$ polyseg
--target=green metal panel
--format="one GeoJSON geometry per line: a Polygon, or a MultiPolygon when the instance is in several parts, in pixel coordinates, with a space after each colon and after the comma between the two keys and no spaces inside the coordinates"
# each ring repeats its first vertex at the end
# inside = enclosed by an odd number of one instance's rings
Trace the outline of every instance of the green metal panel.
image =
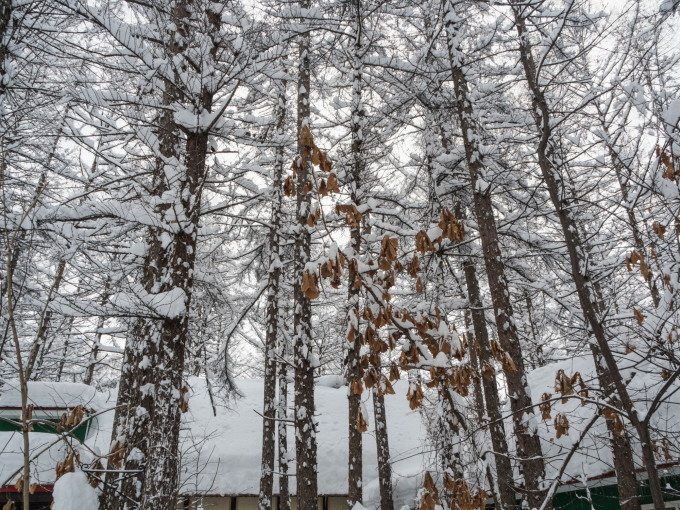
{"type": "MultiPolygon", "coordinates": [[[[34,432],[58,434],[59,433],[58,426],[59,418],[43,418],[43,423],[35,423],[33,427],[34,432]]],[[[87,436],[90,426],[90,421],[89,419],[75,428],[70,434],[81,442],[84,442],[87,436]]],[[[0,420],[0,431],[15,431],[20,432],[20,427],[3,420],[0,420]]],[[[18,417],[7,417],[17,422],[20,418],[18,417]]]]}
{"type": "MultiPolygon", "coordinates": [[[[614,484],[594,487],[587,489],[583,489],[566,492],[561,492],[555,495],[553,499],[553,505],[556,510],[590,510],[593,508],[596,510],[619,510],[620,506],[618,496],[618,487],[614,484]]],[[[680,500],[680,475],[662,477],[662,486],[666,489],[665,496],[667,501],[675,501],[680,500]]],[[[652,502],[648,487],[645,482],[641,482],[640,496],[641,498],[641,504],[647,504],[652,502]]]]}

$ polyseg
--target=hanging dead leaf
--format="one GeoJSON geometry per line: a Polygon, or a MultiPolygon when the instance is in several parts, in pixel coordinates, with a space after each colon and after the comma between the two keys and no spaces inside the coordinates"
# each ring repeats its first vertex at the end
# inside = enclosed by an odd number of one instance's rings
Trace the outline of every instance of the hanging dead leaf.
{"type": "Polygon", "coordinates": [[[646,281],[650,281],[653,275],[649,267],[644,260],[640,260],[639,267],[640,265],[640,271],[643,277],[646,281]]]}
{"type": "Polygon", "coordinates": [[[389,380],[393,382],[399,380],[400,378],[400,372],[398,367],[395,363],[391,363],[390,369],[389,380]]]}
{"type": "Polygon", "coordinates": [[[310,149],[314,147],[314,139],[309,127],[305,125],[300,131],[299,140],[301,145],[305,147],[310,149]]]}
{"type": "Polygon", "coordinates": [[[417,409],[421,405],[424,395],[422,388],[419,384],[411,384],[408,391],[407,396],[409,403],[410,409],[413,410],[417,409]]]}
{"type": "Polygon", "coordinates": [[[439,493],[434,481],[429,471],[426,471],[424,477],[423,483],[423,487],[427,492],[431,494],[437,499],[439,493]]]}
{"type": "Polygon", "coordinates": [[[657,221],[654,221],[652,227],[654,233],[662,240],[664,239],[667,228],[663,225],[657,221]]]}
{"type": "Polygon", "coordinates": [[[72,409],[66,422],[66,427],[72,428],[80,424],[82,420],[84,415],[83,406],[79,405],[72,409]]]}
{"type": "Polygon", "coordinates": [[[463,224],[459,222],[453,213],[447,208],[443,208],[440,213],[439,226],[442,231],[442,237],[447,238],[455,242],[461,242],[464,238],[465,233],[463,224]]]}
{"type": "Polygon", "coordinates": [[[368,424],[364,417],[360,407],[357,417],[356,424],[356,428],[358,432],[363,433],[367,431],[368,429],[368,424]]]}
{"type": "Polygon", "coordinates": [[[381,374],[381,378],[378,384],[378,395],[392,395],[396,393],[391,383],[387,377],[381,374]]]}
{"type": "Polygon", "coordinates": [[[182,413],[184,413],[188,412],[189,406],[189,388],[185,385],[181,388],[180,403],[180,409],[182,413]]]}
{"type": "Polygon", "coordinates": [[[302,191],[302,195],[305,195],[309,193],[313,190],[313,186],[311,181],[306,181],[303,186],[302,191]]]}
{"type": "Polygon", "coordinates": [[[398,238],[391,238],[386,234],[381,241],[381,245],[380,256],[384,258],[389,262],[394,262],[397,258],[398,238]]]}
{"type": "Polygon", "coordinates": [[[14,487],[16,490],[16,491],[20,493],[23,492],[24,482],[24,480],[23,475],[20,475],[16,482],[15,481],[14,487]]]}
{"type": "Polygon", "coordinates": [[[296,184],[294,178],[290,176],[288,176],[285,180],[283,186],[284,194],[287,196],[292,197],[296,195],[296,184]]]}
{"type": "Polygon", "coordinates": [[[360,378],[354,378],[351,384],[351,388],[352,394],[357,395],[358,395],[362,394],[364,389],[363,386],[362,382],[360,378]]]}
{"type": "Polygon", "coordinates": [[[312,227],[316,225],[319,219],[321,214],[321,210],[317,208],[314,212],[309,214],[307,218],[307,226],[312,227]]]}
{"type": "Polygon", "coordinates": [[[555,392],[560,394],[563,398],[562,399],[562,403],[567,403],[568,399],[563,397],[574,394],[573,387],[571,382],[571,378],[567,377],[564,370],[559,370],[556,375],[555,382],[555,392]]]}
{"type": "Polygon", "coordinates": [[[555,418],[554,422],[554,426],[556,431],[556,438],[559,439],[562,435],[567,434],[570,426],[567,416],[563,413],[558,413],[555,418]]]}
{"type": "Polygon", "coordinates": [[[487,380],[492,380],[495,373],[495,370],[491,364],[485,361],[482,365],[481,372],[482,376],[487,380]]]}
{"type": "Polygon", "coordinates": [[[541,411],[543,420],[547,420],[551,418],[551,401],[552,395],[548,393],[544,393],[541,397],[541,402],[539,405],[539,410],[541,411]]]}
{"type": "Polygon", "coordinates": [[[318,166],[320,165],[321,160],[320,155],[321,151],[316,146],[312,149],[311,156],[311,161],[313,165],[318,166]]]}
{"type": "Polygon", "coordinates": [[[418,294],[422,294],[424,290],[422,281],[420,277],[419,276],[416,280],[416,291],[418,294]]]}
{"type": "Polygon", "coordinates": [[[16,510],[16,508],[15,503],[11,500],[9,500],[3,505],[2,510],[16,510]]]}
{"type": "Polygon", "coordinates": [[[353,204],[349,205],[336,204],[336,214],[345,214],[345,219],[347,224],[351,227],[357,227],[363,216],[353,204]]]}
{"type": "Polygon", "coordinates": [[[328,177],[327,185],[327,189],[329,193],[340,193],[340,191],[337,179],[335,173],[330,173],[328,177]]]}
{"type": "Polygon", "coordinates": [[[422,253],[430,252],[435,250],[434,245],[428,235],[424,230],[422,230],[416,234],[416,240],[415,238],[416,246],[416,250],[422,253]]]}
{"type": "Polygon", "coordinates": [[[311,299],[315,299],[319,297],[320,293],[318,286],[318,278],[316,274],[309,271],[310,270],[305,270],[303,274],[301,290],[307,298],[311,299]]]}

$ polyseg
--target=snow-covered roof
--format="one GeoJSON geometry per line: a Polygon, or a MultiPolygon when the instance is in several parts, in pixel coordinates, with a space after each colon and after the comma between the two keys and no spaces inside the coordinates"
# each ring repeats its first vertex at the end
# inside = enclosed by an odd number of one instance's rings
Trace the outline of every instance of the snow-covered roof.
{"type": "MultiPolygon", "coordinates": [[[[184,415],[181,436],[182,461],[181,472],[181,494],[186,495],[258,495],[261,464],[262,418],[263,380],[236,380],[237,386],[242,396],[223,406],[218,398],[214,414],[204,378],[190,378],[189,411],[184,415]]],[[[348,432],[347,388],[338,376],[324,376],[317,381],[315,401],[318,426],[318,473],[319,493],[326,495],[347,495],[348,432]]],[[[413,502],[425,468],[425,426],[418,411],[410,410],[406,397],[406,382],[394,383],[396,394],[385,396],[395,501],[399,506],[413,502]]],[[[115,404],[116,394],[95,394],[92,388],[82,385],[43,383],[31,388],[32,398],[39,402],[79,403],[83,401],[98,401],[97,408],[103,413],[98,416],[96,430],[91,431],[81,450],[81,461],[90,461],[88,450],[104,452],[108,450],[113,411],[103,412],[115,404]]],[[[373,411],[369,393],[364,393],[363,398],[369,419],[369,431],[363,434],[364,496],[367,503],[379,500],[376,448],[372,419],[373,411]]],[[[21,437],[19,433],[1,432],[0,439],[0,480],[21,467],[21,437]]],[[[65,453],[58,443],[39,456],[34,465],[36,480],[42,484],[54,483],[54,467],[65,453]]],[[[56,439],[55,435],[35,433],[31,434],[31,451],[37,452],[56,439]]],[[[288,449],[294,453],[294,429],[289,426],[288,449]]],[[[295,477],[290,477],[290,490],[295,494],[295,477]]],[[[7,402],[15,403],[11,396],[2,393],[7,402]]],[[[275,476],[274,492],[279,490],[275,476]]],[[[294,473],[294,463],[289,470],[294,473]]]]}
{"type": "MultiPolygon", "coordinates": [[[[98,408],[97,394],[93,387],[81,383],[61,382],[28,381],[28,403],[33,405],[37,408],[45,408],[62,409],[71,408],[81,405],[89,409],[98,408]]],[[[21,395],[18,381],[4,381],[4,383],[0,388],[0,409],[7,408],[21,408],[21,395]]]]}
{"type": "MultiPolygon", "coordinates": [[[[569,451],[579,439],[584,429],[598,411],[594,403],[581,404],[576,398],[565,401],[559,400],[552,403],[551,419],[541,420],[541,413],[537,410],[537,429],[542,440],[543,454],[547,461],[546,478],[551,481],[558,473],[569,451]],[[554,420],[557,413],[565,413],[569,422],[569,428],[567,433],[557,439],[554,420]]],[[[577,481],[584,482],[612,472],[614,468],[612,452],[605,419],[600,416],[582,440],[578,449],[570,461],[561,480],[563,484],[577,481]]],[[[555,375],[562,369],[568,377],[578,372],[586,385],[590,388],[589,397],[593,399],[597,398],[599,385],[592,356],[584,355],[557,362],[534,370],[527,375],[534,403],[538,405],[544,393],[560,396],[555,391],[555,375]]],[[[658,370],[644,370],[646,364],[641,360],[636,360],[634,354],[620,362],[623,375],[628,381],[627,387],[640,415],[644,417],[650,403],[665,382],[658,370]]],[[[677,380],[650,421],[652,429],[674,432],[680,431],[680,382],[677,380]]],[[[640,471],[643,467],[637,442],[633,441],[635,463],[640,471]]]]}
{"type": "MultiPolygon", "coordinates": [[[[191,379],[194,392],[189,401],[189,411],[183,433],[185,455],[182,464],[182,492],[186,494],[258,494],[259,485],[262,432],[262,418],[257,413],[262,411],[263,385],[262,380],[240,380],[236,382],[242,395],[229,409],[219,408],[215,417],[201,379],[191,379]]],[[[318,474],[319,492],[326,495],[347,494],[348,432],[347,386],[339,386],[341,379],[331,376],[318,381],[315,393],[319,469],[318,474]]],[[[418,412],[409,409],[405,382],[396,382],[395,387],[396,394],[385,396],[391,459],[397,503],[411,503],[423,472],[425,427],[418,412]]],[[[365,501],[371,501],[379,498],[375,437],[371,420],[368,432],[363,434],[363,464],[365,501]]],[[[367,392],[362,396],[369,415],[373,417],[372,400],[367,392]]],[[[295,449],[293,428],[289,427],[288,448],[291,453],[295,449]]],[[[291,477],[290,486],[294,493],[295,479],[291,477]]],[[[279,491],[276,481],[274,491],[279,491]]]]}

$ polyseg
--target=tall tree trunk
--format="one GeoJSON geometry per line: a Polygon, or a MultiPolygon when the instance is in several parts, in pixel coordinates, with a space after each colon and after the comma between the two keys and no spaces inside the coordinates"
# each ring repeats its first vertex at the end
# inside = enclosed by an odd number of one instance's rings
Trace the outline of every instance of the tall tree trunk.
{"type": "MultiPolygon", "coordinates": [[[[106,510],[128,509],[165,510],[175,507],[179,485],[179,457],[178,450],[185,356],[193,282],[202,191],[206,176],[206,158],[208,143],[208,132],[204,130],[187,131],[183,152],[180,148],[180,127],[175,124],[172,108],[166,108],[159,114],[157,135],[160,155],[157,159],[153,175],[153,195],[159,197],[169,192],[176,198],[173,204],[164,203],[156,208],[157,215],[173,226],[170,243],[163,242],[168,230],[154,227],[149,229],[147,253],[140,283],[146,292],[172,300],[161,318],[139,318],[133,327],[125,347],[118,399],[118,413],[112,435],[112,454],[122,449],[124,456],[121,466],[125,471],[119,493],[109,487],[102,496],[101,507],[106,510]]],[[[168,36],[167,52],[176,59],[192,40],[190,11],[186,0],[179,0],[171,8],[174,31],[168,36]]],[[[182,98],[173,81],[166,79],[162,104],[169,105],[182,98]]],[[[212,91],[205,88],[200,92],[198,109],[210,112],[212,105],[212,91]]],[[[220,13],[209,10],[204,13],[213,34],[219,30],[220,13]]],[[[217,49],[215,45],[209,52],[214,59],[217,49]]]]}
{"type": "MultiPolygon", "coordinates": [[[[356,335],[355,340],[348,346],[346,376],[348,387],[348,504],[351,509],[357,503],[362,503],[362,470],[363,466],[362,433],[357,426],[357,421],[361,411],[361,394],[352,391],[354,381],[360,381],[362,376],[362,368],[360,364],[360,353],[361,347],[360,336],[356,335]]],[[[352,93],[351,121],[352,155],[353,161],[350,173],[351,177],[350,185],[352,202],[359,207],[363,198],[362,189],[362,181],[365,170],[364,158],[362,153],[363,145],[363,123],[364,113],[362,101],[362,32],[361,5],[359,0],[355,0],[353,5],[355,17],[352,93]]],[[[360,319],[360,288],[355,288],[356,275],[350,271],[348,286],[348,324],[360,319]]],[[[362,234],[361,221],[355,226],[350,228],[351,257],[360,258],[362,248],[362,234]]]]}
{"type": "Polygon", "coordinates": [[[479,133],[474,121],[473,105],[468,98],[468,85],[463,66],[458,40],[460,33],[459,21],[452,0],[445,0],[445,19],[447,34],[447,42],[456,98],[458,118],[463,139],[467,164],[470,175],[474,209],[481,241],[500,345],[510,356],[515,366],[513,370],[505,370],[510,403],[513,414],[513,426],[517,444],[517,452],[524,481],[524,496],[530,507],[540,508],[547,490],[541,485],[546,473],[539,438],[534,427],[535,420],[530,393],[527,382],[520,342],[513,316],[513,309],[510,299],[509,287],[505,276],[493,211],[490,184],[484,184],[484,160],[478,146],[479,133]]]}
{"type": "Polygon", "coordinates": [[[265,353],[263,428],[263,435],[259,503],[259,510],[268,510],[272,508],[273,483],[276,446],[276,411],[277,363],[279,328],[279,304],[281,269],[280,251],[281,241],[281,220],[283,208],[283,195],[282,191],[284,160],[284,148],[281,144],[284,133],[286,113],[286,81],[280,81],[276,84],[279,90],[276,111],[276,135],[278,146],[276,150],[276,157],[272,187],[273,193],[272,217],[269,235],[269,244],[268,293],[267,297],[265,353]]]}
{"type": "Polygon", "coordinates": [[[394,510],[391,466],[386,413],[384,395],[373,388],[373,398],[375,429],[379,483],[380,497],[380,510],[394,510]]]}
{"type": "MultiPolygon", "coordinates": [[[[294,252],[294,299],[295,303],[294,316],[295,410],[297,493],[299,510],[316,510],[318,498],[316,426],[314,420],[314,360],[312,352],[313,344],[311,337],[311,302],[302,289],[303,274],[310,259],[311,241],[311,233],[307,223],[308,216],[311,212],[311,195],[306,188],[312,180],[309,149],[302,141],[303,128],[309,129],[310,125],[310,37],[309,31],[305,31],[299,37],[299,53],[297,113],[298,152],[297,161],[298,171],[296,187],[296,236],[294,252]]],[[[309,9],[311,1],[305,0],[299,3],[303,10],[309,9]]]]}
{"type": "Polygon", "coordinates": [[[532,53],[522,6],[512,4],[512,8],[519,38],[519,52],[527,83],[531,94],[536,127],[540,138],[537,148],[538,163],[561,226],[570,261],[572,275],[582,309],[608,370],[624,411],[639,436],[643,460],[648,477],[648,482],[655,509],[661,510],[665,509],[648,423],[639,417],[610,347],[605,329],[598,310],[590,273],[587,267],[585,254],[576,223],[571,212],[572,205],[565,191],[565,186],[557,167],[552,160],[553,151],[551,110],[538,80],[535,63],[532,53]]]}
{"type": "Polygon", "coordinates": [[[498,488],[498,499],[502,508],[509,509],[516,507],[515,491],[512,465],[510,459],[501,410],[500,397],[498,393],[498,385],[490,353],[490,343],[477,275],[474,261],[470,258],[466,258],[463,264],[464,275],[467,289],[471,320],[476,342],[469,347],[471,351],[479,348],[479,362],[482,375],[481,382],[484,393],[484,403],[489,422],[489,429],[493,450],[496,469],[496,480],[498,488]]]}
{"type": "Polygon", "coordinates": [[[289,472],[288,453],[288,435],[287,431],[288,417],[288,368],[287,364],[288,360],[287,338],[280,338],[279,355],[281,361],[278,371],[278,406],[277,410],[278,428],[278,455],[279,477],[279,485],[278,510],[291,510],[291,503],[288,472],[289,472]]]}

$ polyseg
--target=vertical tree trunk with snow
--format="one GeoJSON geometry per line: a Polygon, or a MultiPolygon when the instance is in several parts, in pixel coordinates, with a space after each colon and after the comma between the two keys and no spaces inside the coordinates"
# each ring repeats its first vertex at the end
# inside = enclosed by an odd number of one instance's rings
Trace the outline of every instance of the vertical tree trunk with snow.
{"type": "Polygon", "coordinates": [[[372,390],[373,398],[375,429],[380,497],[380,510],[392,510],[394,509],[391,467],[386,412],[384,399],[384,395],[375,388],[372,390]]]}
{"type": "MultiPolygon", "coordinates": [[[[141,280],[141,287],[163,305],[156,311],[158,318],[139,318],[132,329],[125,348],[118,403],[124,409],[118,414],[112,437],[113,448],[123,448],[124,456],[121,466],[126,472],[119,491],[106,490],[101,501],[103,509],[123,509],[166,510],[176,505],[179,481],[179,458],[178,449],[185,354],[188,330],[202,192],[206,176],[206,158],[208,143],[208,130],[199,126],[193,129],[183,128],[176,124],[172,109],[166,108],[159,114],[157,131],[159,155],[153,173],[152,195],[163,198],[154,210],[162,222],[162,226],[149,228],[147,253],[141,280]],[[184,147],[180,148],[181,130],[185,133],[184,147]]],[[[191,16],[204,16],[210,34],[216,34],[219,29],[221,14],[208,8],[205,12],[191,12],[187,2],[182,0],[171,6],[172,30],[166,45],[169,57],[177,59],[192,40],[191,16]]],[[[204,82],[193,106],[197,117],[211,111],[213,90],[204,82]]],[[[179,78],[173,83],[166,79],[163,103],[170,106],[184,97],[175,86],[183,81],[179,78]]],[[[214,45],[204,57],[214,59],[217,49],[214,45]]]]}
{"type": "MultiPolygon", "coordinates": [[[[312,178],[311,171],[310,148],[304,144],[303,129],[310,127],[310,89],[311,85],[310,44],[310,35],[308,31],[298,35],[299,53],[297,110],[298,153],[297,157],[296,208],[294,260],[294,342],[295,386],[294,392],[296,455],[298,510],[316,510],[318,502],[316,425],[314,419],[314,377],[315,359],[312,352],[313,344],[311,337],[311,302],[302,288],[303,274],[310,259],[311,243],[311,232],[306,220],[311,212],[311,196],[309,190],[312,178]]],[[[304,11],[310,8],[310,0],[300,1],[300,8],[304,11]]]]}
{"type": "Polygon", "coordinates": [[[276,443],[276,423],[277,407],[276,400],[279,324],[279,304],[281,269],[280,251],[281,239],[281,221],[283,206],[283,196],[282,189],[284,166],[284,148],[281,144],[284,133],[286,113],[286,81],[277,81],[278,93],[276,111],[276,141],[279,145],[276,149],[276,156],[272,186],[272,215],[269,236],[269,246],[268,289],[266,315],[266,333],[264,359],[265,363],[264,386],[263,432],[260,489],[259,498],[259,510],[267,510],[272,508],[272,500],[276,443]]]}
{"type": "Polygon", "coordinates": [[[498,336],[502,349],[508,353],[514,364],[514,368],[505,371],[513,418],[513,426],[517,444],[517,455],[520,460],[521,470],[524,480],[524,492],[526,500],[531,507],[540,507],[544,500],[546,491],[542,484],[545,474],[545,469],[539,437],[534,429],[535,419],[525,371],[520,342],[513,316],[513,309],[502,260],[493,210],[490,185],[484,179],[485,168],[482,154],[479,149],[479,134],[474,118],[473,106],[468,97],[469,88],[462,61],[463,56],[459,48],[460,22],[452,0],[445,0],[445,23],[447,34],[447,44],[455,90],[457,113],[464,144],[467,165],[470,175],[474,209],[479,231],[495,317],[498,336]]]}
{"type": "Polygon", "coordinates": [[[571,273],[577,292],[583,313],[590,327],[624,410],[639,437],[643,459],[648,477],[648,482],[655,509],[664,510],[664,503],[648,423],[640,418],[629,394],[609,344],[606,332],[599,314],[585,255],[584,248],[578,234],[578,229],[571,211],[570,194],[565,193],[565,185],[556,165],[552,162],[553,144],[551,109],[539,81],[522,6],[513,4],[512,8],[519,39],[519,53],[527,84],[532,96],[534,118],[539,136],[537,148],[538,163],[552,202],[560,222],[571,266],[571,273]]]}
{"type": "MultiPolygon", "coordinates": [[[[346,376],[348,388],[348,503],[351,509],[357,503],[362,503],[362,474],[363,470],[362,453],[362,433],[357,426],[357,421],[361,411],[361,394],[352,391],[353,381],[361,381],[362,371],[360,363],[360,352],[361,348],[360,335],[356,334],[354,341],[348,345],[346,376]]],[[[350,172],[351,199],[358,209],[363,198],[362,181],[365,170],[363,151],[363,125],[364,113],[362,101],[362,51],[362,25],[360,0],[355,0],[353,4],[355,29],[354,34],[351,117],[350,126],[352,143],[351,150],[353,160],[350,172]]],[[[350,272],[348,284],[348,325],[360,319],[360,287],[355,287],[356,274],[350,272]]],[[[356,225],[350,228],[350,243],[353,258],[359,258],[362,250],[362,222],[358,221],[356,225]]]]}
{"type": "Polygon", "coordinates": [[[287,338],[280,338],[279,355],[281,362],[278,371],[278,402],[277,413],[278,425],[277,429],[278,439],[278,457],[279,487],[278,510],[290,510],[291,506],[291,502],[289,485],[288,442],[287,426],[288,418],[288,370],[287,361],[288,359],[287,338]]]}

